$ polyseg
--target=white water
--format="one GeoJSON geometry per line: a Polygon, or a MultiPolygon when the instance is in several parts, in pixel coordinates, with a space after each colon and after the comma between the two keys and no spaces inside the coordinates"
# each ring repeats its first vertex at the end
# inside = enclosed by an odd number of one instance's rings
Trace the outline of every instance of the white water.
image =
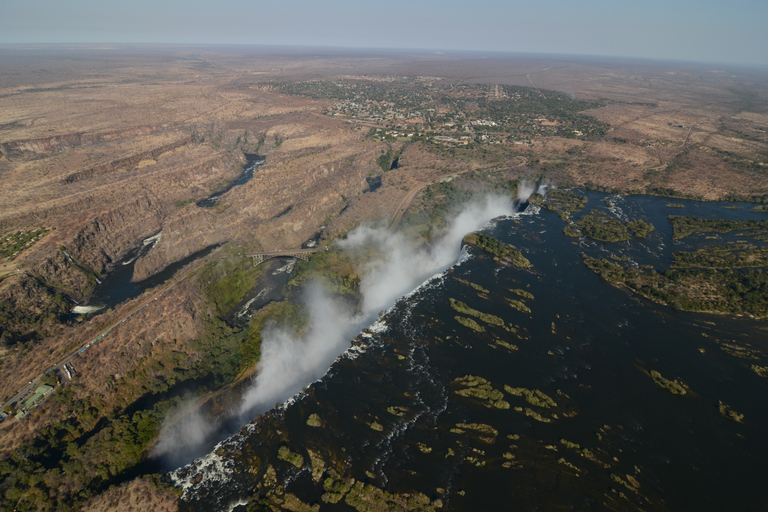
{"type": "MultiPolygon", "coordinates": [[[[384,227],[363,226],[354,230],[339,246],[346,251],[371,250],[379,256],[359,270],[361,302],[358,312],[351,312],[348,305],[339,301],[316,282],[305,289],[304,301],[309,313],[309,327],[301,337],[290,329],[273,324],[262,330],[262,354],[259,373],[245,394],[240,409],[241,419],[246,423],[257,414],[271,409],[277,405],[290,403],[307,386],[324,376],[336,359],[345,355],[355,357],[365,349],[357,346],[350,353],[350,341],[367,326],[373,333],[386,329],[386,323],[378,319],[378,314],[392,307],[398,298],[406,297],[416,289],[428,286],[449,267],[465,260],[468,254],[462,250],[461,241],[466,234],[481,229],[491,220],[514,212],[514,202],[508,197],[493,196],[467,206],[454,216],[445,232],[429,246],[418,246],[401,235],[389,233],[384,227]]],[[[167,454],[193,448],[203,431],[209,431],[211,426],[185,421],[174,434],[173,439],[161,440],[159,444],[167,454]]],[[[524,201],[534,191],[533,187],[521,187],[520,201],[524,201]]]]}
{"type": "Polygon", "coordinates": [[[349,347],[349,341],[365,327],[374,323],[379,312],[392,306],[398,298],[410,292],[430,276],[443,271],[458,260],[463,235],[481,228],[493,218],[512,213],[514,204],[509,198],[490,197],[481,202],[471,204],[453,218],[447,230],[430,246],[420,246],[398,234],[391,234],[384,229],[367,226],[357,228],[339,245],[345,251],[372,250],[381,256],[367,264],[361,271],[360,292],[362,299],[358,313],[352,314],[346,305],[333,298],[327,291],[317,284],[309,286],[303,298],[309,312],[309,328],[304,336],[298,336],[290,330],[276,325],[270,326],[263,331],[261,369],[252,386],[245,394],[241,409],[244,419],[272,408],[275,403],[282,403],[325,374],[335,359],[349,347]]]}
{"type": "Polygon", "coordinates": [[[104,308],[104,306],[77,306],[72,309],[72,313],[77,314],[87,314],[95,312],[100,310],[104,308]]]}

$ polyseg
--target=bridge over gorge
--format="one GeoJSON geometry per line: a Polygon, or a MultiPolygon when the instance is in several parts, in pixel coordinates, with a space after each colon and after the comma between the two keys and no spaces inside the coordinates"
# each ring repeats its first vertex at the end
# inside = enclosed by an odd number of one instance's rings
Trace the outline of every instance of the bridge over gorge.
{"type": "Polygon", "coordinates": [[[310,255],[317,252],[329,250],[326,247],[314,247],[316,248],[298,249],[263,252],[246,253],[246,256],[251,256],[255,267],[267,260],[278,257],[288,257],[297,258],[306,261],[308,261],[310,255]]]}

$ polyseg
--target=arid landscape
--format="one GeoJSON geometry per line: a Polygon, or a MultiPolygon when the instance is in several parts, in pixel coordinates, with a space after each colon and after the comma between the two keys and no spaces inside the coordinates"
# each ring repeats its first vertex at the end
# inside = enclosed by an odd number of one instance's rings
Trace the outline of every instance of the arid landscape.
{"type": "MultiPolygon", "coordinates": [[[[0,236],[4,237],[0,265],[0,395],[8,415],[0,425],[0,464],[10,471],[36,471],[34,483],[0,485],[4,510],[167,510],[179,496],[152,474],[160,472],[150,455],[166,419],[192,393],[209,415],[228,407],[225,390],[236,390],[257,371],[261,323],[272,316],[289,315],[277,301],[262,308],[248,327],[234,328],[231,319],[261,277],[279,266],[275,260],[256,267],[246,254],[297,249],[309,241],[326,247],[362,223],[398,223],[405,211],[427,211],[433,199],[425,187],[450,178],[480,188],[520,180],[622,194],[645,194],[711,201],[727,200],[768,203],[768,74],[765,70],[604,59],[504,55],[370,52],[136,45],[132,46],[0,46],[0,236]],[[134,250],[154,243],[133,263],[133,282],[141,282],[182,261],[164,282],[91,314],[73,314],[134,250]],[[250,154],[266,157],[247,182],[227,190],[208,208],[197,203],[223,190],[240,176],[250,154]],[[51,394],[23,411],[22,403],[41,383],[53,386],[51,394]]],[[[351,269],[335,282],[341,295],[357,277],[351,269]]],[[[327,255],[316,267],[342,265],[327,255]]]]}

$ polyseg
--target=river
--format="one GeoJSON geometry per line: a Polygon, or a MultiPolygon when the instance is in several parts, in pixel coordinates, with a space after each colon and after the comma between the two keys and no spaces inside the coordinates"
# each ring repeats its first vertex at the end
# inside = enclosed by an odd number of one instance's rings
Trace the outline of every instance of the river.
{"type": "MultiPolygon", "coordinates": [[[[170,265],[156,275],[139,282],[133,282],[133,277],[135,261],[143,256],[157,244],[160,239],[160,233],[143,241],[142,245],[131,250],[108,274],[97,286],[86,304],[80,305],[73,309],[73,313],[94,313],[108,308],[112,308],[122,302],[136,297],[148,289],[164,282],[182,267],[197,259],[210,253],[217,246],[212,246],[201,250],[181,260],[170,265]]],[[[255,171],[267,161],[263,155],[245,153],[246,161],[241,175],[235,180],[205,199],[197,201],[197,207],[210,208],[216,205],[221,196],[233,188],[244,184],[253,178],[255,171]]]]}
{"type": "Polygon", "coordinates": [[[196,252],[186,258],[171,264],[158,273],[144,280],[136,282],[133,281],[134,268],[136,260],[143,256],[154,247],[159,235],[145,239],[141,246],[132,250],[119,262],[113,268],[96,287],[86,304],[76,307],[73,313],[95,313],[114,307],[123,302],[139,296],[145,291],[163,283],[170,278],[179,270],[196,259],[206,256],[218,246],[214,245],[196,252]]]}
{"type": "Polygon", "coordinates": [[[266,162],[266,157],[256,154],[249,154],[245,153],[246,161],[242,174],[235,180],[206,198],[196,202],[196,206],[204,208],[211,208],[215,206],[223,195],[234,187],[242,185],[252,179],[257,169],[266,162]]]}
{"type": "Polygon", "coordinates": [[[500,265],[477,251],[404,297],[354,340],[323,376],[281,406],[255,419],[207,455],[170,475],[184,490],[180,510],[242,510],[258,489],[278,489],[325,510],[349,510],[361,503],[411,503],[411,509],[478,510],[602,509],[619,510],[765,510],[768,494],[762,478],[768,473],[768,408],[768,380],[752,369],[768,365],[768,324],[763,320],[683,312],[642,299],[608,284],[582,264],[581,255],[621,258],[662,271],[670,266],[672,252],[741,239],[745,234],[706,234],[673,241],[668,215],[767,220],[766,214],[750,212],[751,205],[590,194],[586,211],[595,208],[624,219],[645,218],[657,229],[646,238],[613,244],[566,237],[558,214],[532,207],[524,214],[498,219],[484,231],[521,249],[534,266],[528,269],[500,265]],[[483,333],[464,326],[450,299],[504,320],[504,326],[481,322],[483,333]],[[687,395],[675,395],[659,387],[651,377],[652,370],[689,387],[687,395]],[[741,424],[721,414],[722,403],[745,416],[741,424]]]}

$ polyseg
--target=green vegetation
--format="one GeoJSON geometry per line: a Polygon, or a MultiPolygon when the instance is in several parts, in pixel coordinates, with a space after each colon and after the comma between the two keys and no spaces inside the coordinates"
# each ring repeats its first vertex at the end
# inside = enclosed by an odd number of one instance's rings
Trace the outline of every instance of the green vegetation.
{"type": "Polygon", "coordinates": [[[260,358],[260,351],[262,338],[261,334],[265,326],[272,324],[288,328],[299,335],[303,333],[307,326],[308,319],[306,311],[303,307],[288,300],[277,302],[273,302],[260,309],[253,318],[242,342],[234,353],[240,358],[236,367],[240,371],[256,363],[260,358]]]}
{"type": "Polygon", "coordinates": [[[387,412],[396,416],[400,417],[404,416],[407,411],[408,413],[408,408],[401,406],[391,406],[387,407],[387,412]]]}
{"type": "Polygon", "coordinates": [[[491,236],[479,232],[466,235],[463,240],[464,243],[470,244],[476,246],[486,252],[495,256],[494,261],[499,261],[508,262],[522,268],[530,268],[532,265],[528,259],[524,257],[520,251],[514,246],[506,244],[491,236]]]}
{"type": "MultiPolygon", "coordinates": [[[[503,131],[517,138],[538,135],[557,135],[563,137],[595,140],[601,138],[607,133],[609,125],[580,112],[601,106],[600,103],[576,100],[561,92],[547,91],[544,95],[541,90],[525,87],[506,85],[500,87],[504,95],[503,99],[492,99],[485,95],[474,98],[477,103],[477,110],[472,115],[497,123],[498,127],[490,127],[495,131],[503,131]]],[[[475,86],[486,92],[490,86],[475,86]]]]}
{"type": "Polygon", "coordinates": [[[343,499],[345,504],[360,512],[403,511],[434,512],[444,506],[439,499],[432,501],[425,495],[419,492],[401,493],[391,493],[369,484],[365,484],[352,478],[343,478],[334,473],[324,480],[323,488],[326,492],[322,497],[322,502],[334,504],[338,503],[343,499]]]}
{"type": "Polygon", "coordinates": [[[29,231],[17,231],[5,235],[0,241],[0,261],[11,261],[17,258],[23,251],[28,249],[51,231],[51,228],[37,228],[29,231]]]}
{"type": "Polygon", "coordinates": [[[405,148],[407,144],[401,147],[398,151],[394,151],[392,147],[388,147],[387,152],[382,151],[381,155],[376,159],[377,164],[382,171],[382,172],[386,172],[392,169],[393,164],[401,155],[405,148]]]}
{"type": "Polygon", "coordinates": [[[520,387],[515,388],[505,385],[504,390],[508,393],[515,396],[522,397],[530,404],[539,407],[545,408],[556,407],[557,405],[553,399],[541,391],[536,389],[532,390],[520,387]]]}
{"type": "Polygon", "coordinates": [[[55,328],[56,322],[70,311],[71,307],[69,302],[60,294],[47,287],[38,279],[22,273],[18,275],[19,281],[31,296],[42,297],[36,301],[24,296],[6,296],[6,300],[0,301],[0,347],[20,347],[31,348],[39,339],[48,334],[55,328]]]}
{"type": "Polygon", "coordinates": [[[175,203],[176,208],[180,209],[185,207],[191,204],[195,203],[195,198],[190,198],[192,199],[182,200],[177,200],[175,203]]]}
{"type": "Polygon", "coordinates": [[[635,237],[640,238],[644,238],[656,229],[651,223],[640,220],[634,220],[627,222],[626,227],[635,237]]]}
{"type": "Polygon", "coordinates": [[[59,378],[57,370],[53,370],[46,373],[41,377],[40,381],[42,384],[54,387],[59,384],[59,378]]]}
{"type": "Polygon", "coordinates": [[[302,468],[304,463],[304,459],[301,454],[292,452],[287,446],[283,445],[278,450],[278,459],[285,461],[293,465],[298,468],[302,468]]]}
{"type": "Polygon", "coordinates": [[[759,205],[754,207],[750,210],[753,212],[768,213],[768,205],[759,205]]]}
{"type": "Polygon", "coordinates": [[[625,226],[619,220],[600,211],[596,210],[592,210],[572,225],[565,228],[564,233],[568,236],[579,236],[583,235],[599,241],[608,242],[617,242],[630,240],[630,236],[625,226]]]}
{"type": "MultiPolygon", "coordinates": [[[[137,465],[146,460],[162,424],[171,412],[190,397],[185,390],[196,389],[203,393],[235,382],[240,374],[260,359],[261,330],[271,322],[279,322],[300,332],[305,328],[306,318],[303,309],[290,301],[274,302],[259,311],[246,329],[239,329],[227,325],[224,319],[255,283],[256,272],[245,258],[232,255],[202,266],[195,281],[210,304],[214,314],[205,318],[200,336],[187,345],[184,352],[176,351],[177,343],[158,343],[153,351],[133,362],[132,368],[120,377],[112,377],[103,384],[114,391],[113,402],[107,403],[101,395],[86,396],[77,379],[58,389],[44,407],[53,407],[62,419],[53,422],[38,432],[33,440],[0,462],[1,502],[14,505],[19,510],[75,510],[92,495],[136,476],[137,465]]],[[[278,455],[289,463],[303,465],[303,459],[285,448],[278,455]]]]}
{"type": "Polygon", "coordinates": [[[457,312],[477,318],[490,325],[495,325],[507,329],[506,325],[502,319],[496,316],[478,311],[469,307],[464,303],[451,298],[449,298],[451,306],[457,312]]]}
{"type": "Polygon", "coordinates": [[[453,391],[460,396],[476,398],[482,401],[486,407],[494,407],[500,409],[509,409],[509,403],[503,400],[504,394],[500,390],[494,389],[487,380],[477,376],[468,375],[455,379],[452,383],[454,387],[458,388],[453,391]]]}
{"type": "Polygon", "coordinates": [[[294,297],[310,280],[316,280],[322,283],[326,289],[335,294],[356,303],[359,298],[359,290],[360,279],[357,273],[356,269],[359,262],[374,255],[366,253],[353,256],[348,252],[333,250],[315,252],[309,261],[300,261],[287,284],[286,290],[289,297],[294,297]],[[359,261],[353,258],[359,257],[359,261]]]}
{"type": "Polygon", "coordinates": [[[491,292],[489,290],[484,288],[480,285],[475,283],[470,282],[466,280],[458,278],[455,278],[457,281],[463,284],[471,287],[477,291],[481,293],[487,294],[491,292]]]}
{"type": "Polygon", "coordinates": [[[738,423],[742,423],[744,418],[744,414],[739,414],[728,405],[721,400],[719,403],[718,410],[722,416],[738,423]]]}
{"type": "Polygon", "coordinates": [[[577,450],[577,451],[581,449],[581,447],[579,444],[571,442],[565,439],[561,439],[560,441],[566,448],[570,449],[577,450]]]}
{"type": "Polygon", "coordinates": [[[519,289],[509,289],[509,291],[521,297],[529,299],[534,299],[534,295],[529,292],[525,290],[519,289]]]}
{"type": "Polygon", "coordinates": [[[531,409],[527,407],[526,408],[520,407],[516,407],[513,409],[517,412],[524,413],[527,417],[531,417],[537,421],[544,423],[550,423],[552,420],[531,409]]]}
{"type": "MultiPolygon", "coordinates": [[[[363,76],[336,80],[317,80],[267,84],[283,93],[308,96],[317,99],[333,99],[338,101],[323,112],[328,115],[359,119],[398,128],[383,133],[375,132],[376,138],[394,139],[401,137],[432,140],[436,135],[447,137],[461,144],[489,144],[493,142],[511,142],[536,136],[556,136],[595,140],[607,134],[609,125],[580,112],[599,107],[600,103],[576,100],[561,92],[549,91],[545,94],[539,89],[507,85],[498,85],[491,99],[489,85],[447,84],[425,81],[418,77],[389,77],[385,79],[363,76]],[[402,128],[402,119],[410,120],[412,128],[402,128]]],[[[437,139],[434,145],[447,144],[445,139],[437,139]]]]}
{"type": "Polygon", "coordinates": [[[724,233],[754,229],[764,231],[768,231],[768,220],[761,221],[753,220],[743,220],[705,219],[696,217],[674,216],[670,216],[669,219],[673,227],[673,239],[681,239],[692,234],[709,232],[724,233]]]}
{"type": "Polygon", "coordinates": [[[531,313],[531,309],[527,306],[521,301],[513,299],[506,298],[507,303],[512,307],[517,310],[523,313],[531,313]]]}
{"type": "Polygon", "coordinates": [[[223,258],[219,258],[206,264],[198,273],[198,278],[204,292],[210,304],[214,306],[218,315],[222,318],[229,316],[250,290],[255,286],[256,280],[260,272],[260,267],[254,267],[249,257],[236,255],[223,258]]]}
{"type": "Polygon", "coordinates": [[[428,186],[422,193],[419,199],[411,206],[402,219],[400,230],[413,232],[418,236],[427,240],[440,233],[448,226],[449,219],[457,212],[460,207],[469,203],[488,192],[508,194],[511,198],[517,194],[518,181],[511,181],[498,173],[487,173],[478,171],[428,186]]]}
{"type": "Polygon", "coordinates": [[[324,470],[325,466],[325,462],[319,453],[309,448],[306,448],[307,452],[309,456],[312,470],[312,477],[313,481],[317,483],[321,480],[324,470]]]}
{"type": "Polygon", "coordinates": [[[692,252],[675,252],[672,268],[699,268],[722,269],[732,269],[768,266],[768,247],[757,247],[751,244],[738,243],[740,244],[726,245],[703,249],[692,252]]]}
{"type": "Polygon", "coordinates": [[[582,211],[588,202],[588,197],[579,195],[570,190],[564,189],[555,189],[548,192],[545,197],[534,195],[528,200],[535,204],[539,204],[546,209],[551,211],[567,213],[578,212],[582,211]]]}
{"type": "Polygon", "coordinates": [[[488,444],[494,444],[499,431],[490,425],[479,423],[457,423],[454,428],[450,428],[450,432],[461,435],[470,432],[478,436],[479,440],[488,444]]]}
{"type": "Polygon", "coordinates": [[[477,332],[485,332],[485,328],[483,327],[474,320],[473,319],[459,316],[455,316],[454,319],[458,322],[464,326],[473,330],[477,332]]]}
{"type": "Polygon", "coordinates": [[[143,460],[167,413],[181,402],[177,399],[160,400],[148,409],[131,412],[119,409],[105,411],[101,400],[75,399],[78,384],[74,381],[54,394],[55,403],[66,404],[70,415],[43,428],[32,443],[23,445],[0,463],[0,479],[4,483],[0,488],[7,510],[73,510],[94,493],[104,490],[130,472],[132,467],[143,460]]]}
{"type": "Polygon", "coordinates": [[[719,272],[715,270],[701,269],[669,270],[662,274],[653,271],[647,272],[632,267],[627,268],[606,259],[602,260],[583,255],[582,260],[592,270],[612,284],[629,288],[642,296],[660,303],[671,305],[678,309],[691,311],[715,312],[740,315],[747,314],[759,318],[768,317],[768,272],[761,270],[749,270],[742,272],[719,272]]]}
{"type": "Polygon", "coordinates": [[[509,349],[507,350],[517,351],[518,347],[503,340],[497,339],[496,338],[495,343],[495,344],[503,347],[509,349]]]}
{"type": "Polygon", "coordinates": [[[653,380],[658,386],[675,395],[686,395],[689,388],[685,384],[678,380],[673,381],[665,378],[657,371],[654,370],[649,373],[653,380]]]}
{"type": "Polygon", "coordinates": [[[318,414],[314,413],[313,413],[307,418],[306,423],[308,426],[317,428],[322,426],[322,422],[318,414]]]}
{"type": "Polygon", "coordinates": [[[354,483],[354,479],[345,479],[330,477],[329,477],[324,480],[323,489],[327,492],[322,495],[322,501],[326,503],[337,503],[343,499],[345,495],[351,488],[354,483]]]}

